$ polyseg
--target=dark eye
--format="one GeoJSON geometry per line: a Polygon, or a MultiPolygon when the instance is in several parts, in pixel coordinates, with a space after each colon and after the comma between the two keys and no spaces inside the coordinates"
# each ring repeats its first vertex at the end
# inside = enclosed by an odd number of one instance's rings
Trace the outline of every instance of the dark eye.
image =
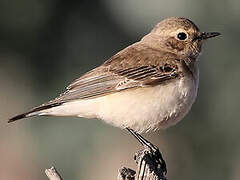
{"type": "Polygon", "coordinates": [[[187,38],[187,34],[183,32],[181,32],[177,34],[177,38],[180,40],[186,40],[187,38]]]}

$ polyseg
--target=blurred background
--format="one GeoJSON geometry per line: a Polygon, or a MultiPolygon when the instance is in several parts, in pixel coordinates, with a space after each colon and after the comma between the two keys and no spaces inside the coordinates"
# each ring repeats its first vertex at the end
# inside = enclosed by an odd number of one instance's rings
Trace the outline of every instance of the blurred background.
{"type": "Polygon", "coordinates": [[[221,37],[210,40],[204,47],[204,52],[201,58],[201,77],[198,97],[191,111],[184,120],[175,126],[163,131],[143,135],[160,147],[168,166],[168,180],[202,179],[235,180],[240,180],[240,130],[239,108],[240,104],[240,86],[239,82],[240,72],[239,48],[240,16],[240,0],[221,1],[215,0],[171,0],[167,1],[153,0],[97,0],[93,1],[81,0],[66,1],[62,0],[0,0],[0,165],[0,179],[11,180],[22,180],[31,179],[38,180],[47,179],[44,173],[45,168],[55,165],[65,180],[75,180],[109,180],[116,179],[120,167],[124,166],[136,168],[133,158],[134,152],[142,148],[134,138],[124,131],[107,125],[100,121],[75,118],[44,117],[28,119],[11,124],[7,124],[8,118],[51,99],[61,93],[69,83],[85,72],[99,65],[120,50],[137,41],[151,30],[156,23],[169,16],[181,16],[189,18],[195,22],[202,31],[218,31],[222,33],[221,37]]]}

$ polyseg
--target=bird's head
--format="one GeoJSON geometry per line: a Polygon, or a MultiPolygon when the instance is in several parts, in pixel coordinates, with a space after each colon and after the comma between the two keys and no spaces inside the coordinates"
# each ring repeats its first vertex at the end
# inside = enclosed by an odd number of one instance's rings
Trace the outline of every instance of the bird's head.
{"type": "Polygon", "coordinates": [[[202,47],[203,42],[208,39],[217,36],[221,34],[217,32],[201,32],[197,26],[191,21],[189,19],[177,17],[170,17],[158,23],[152,31],[142,39],[142,41],[146,41],[151,47],[151,43],[155,48],[160,48],[167,51],[171,52],[183,57],[190,57],[195,58],[200,54],[202,47]]]}

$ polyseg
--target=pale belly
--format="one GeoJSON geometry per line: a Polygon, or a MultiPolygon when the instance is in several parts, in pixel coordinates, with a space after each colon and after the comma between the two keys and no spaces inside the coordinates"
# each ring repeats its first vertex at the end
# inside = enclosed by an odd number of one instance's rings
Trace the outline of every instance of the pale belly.
{"type": "Polygon", "coordinates": [[[42,114],[43,115],[73,116],[89,118],[96,118],[104,120],[105,122],[121,128],[125,128],[128,127],[133,129],[138,132],[145,132],[149,130],[155,130],[161,128],[166,128],[177,123],[179,121],[187,114],[196,98],[197,93],[198,81],[195,81],[191,78],[182,78],[181,80],[173,81],[169,83],[147,88],[142,88],[127,90],[105,96],[99,97],[94,99],[74,101],[52,109],[49,111],[42,114]]]}
{"type": "Polygon", "coordinates": [[[183,79],[181,80],[172,82],[168,84],[155,86],[150,88],[142,88],[114,94],[108,96],[102,97],[101,105],[98,112],[98,118],[102,119],[108,123],[122,128],[129,127],[133,129],[138,132],[142,132],[150,130],[155,130],[161,128],[166,128],[177,123],[179,121],[185,116],[190,109],[192,105],[195,100],[197,92],[197,88],[195,82],[191,79],[183,79]]]}

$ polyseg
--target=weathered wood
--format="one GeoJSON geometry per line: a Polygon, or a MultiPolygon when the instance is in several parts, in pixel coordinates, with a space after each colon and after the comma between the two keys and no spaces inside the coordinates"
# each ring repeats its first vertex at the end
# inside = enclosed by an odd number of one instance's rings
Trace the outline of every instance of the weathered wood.
{"type": "MultiPolygon", "coordinates": [[[[137,168],[136,172],[133,170],[129,168],[124,167],[120,169],[118,175],[117,179],[120,180],[167,180],[166,175],[167,172],[166,165],[158,148],[154,151],[148,148],[146,148],[142,150],[135,153],[134,158],[135,161],[137,165],[137,168]]],[[[51,169],[47,169],[46,168],[45,173],[49,179],[50,180],[63,180],[60,175],[54,167],[49,168],[51,169]]]]}
{"type": "Polygon", "coordinates": [[[61,176],[60,175],[55,168],[56,167],[51,167],[50,169],[46,169],[45,172],[45,173],[49,179],[50,180],[62,180],[61,176]]]}
{"type": "Polygon", "coordinates": [[[167,170],[166,169],[165,162],[161,162],[162,157],[160,152],[158,148],[157,151],[153,152],[147,148],[135,153],[134,159],[137,164],[137,171],[132,170],[124,167],[119,170],[118,179],[119,180],[167,180],[166,175],[167,170]]]}
{"type": "Polygon", "coordinates": [[[121,180],[134,180],[135,178],[136,172],[133,170],[132,169],[123,167],[123,169],[122,167],[119,171],[118,178],[116,179],[121,180]]]}

